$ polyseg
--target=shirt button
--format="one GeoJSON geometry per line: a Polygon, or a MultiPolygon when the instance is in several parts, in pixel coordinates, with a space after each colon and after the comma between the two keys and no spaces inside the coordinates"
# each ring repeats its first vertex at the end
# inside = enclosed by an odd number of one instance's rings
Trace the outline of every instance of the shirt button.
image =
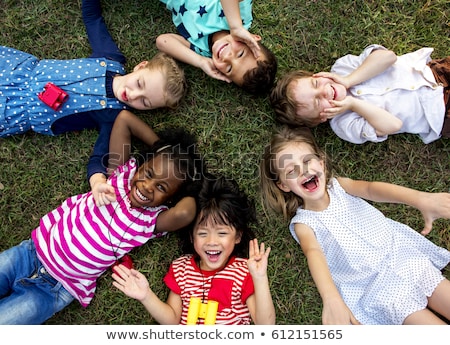
{"type": "Polygon", "coordinates": [[[357,90],[357,94],[359,95],[363,92],[361,90],[357,90]]]}
{"type": "Polygon", "coordinates": [[[412,90],[416,89],[415,88],[415,86],[413,85],[409,88],[412,90]]]}
{"type": "Polygon", "coordinates": [[[105,107],[104,106],[106,105],[106,101],[105,100],[101,100],[100,102],[101,106],[105,107]]]}
{"type": "Polygon", "coordinates": [[[101,61],[100,64],[102,67],[106,66],[106,63],[103,61],[101,61]]]}

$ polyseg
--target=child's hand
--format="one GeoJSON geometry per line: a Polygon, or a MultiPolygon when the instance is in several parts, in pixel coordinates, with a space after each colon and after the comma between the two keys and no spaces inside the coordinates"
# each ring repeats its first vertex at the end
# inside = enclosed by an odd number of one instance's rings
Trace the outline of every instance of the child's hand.
{"type": "Polygon", "coordinates": [[[346,96],[342,101],[330,100],[329,102],[332,106],[333,107],[326,108],[320,113],[320,117],[329,120],[343,113],[352,109],[353,102],[353,98],[350,96],[346,96]]]}
{"type": "Polygon", "coordinates": [[[336,298],[331,301],[324,301],[323,305],[322,320],[322,325],[359,325],[360,323],[354,316],[350,309],[347,306],[341,298],[336,298]]]}
{"type": "Polygon", "coordinates": [[[255,238],[249,242],[249,258],[247,263],[250,273],[253,277],[265,277],[267,274],[268,257],[271,249],[269,246],[266,250],[264,243],[261,243],[260,248],[258,245],[258,240],[255,238]]]}
{"type": "Polygon", "coordinates": [[[254,56],[256,59],[259,57],[260,49],[257,38],[260,37],[250,33],[250,32],[243,27],[239,27],[241,28],[231,29],[230,33],[235,40],[245,43],[251,51],[254,56]]]}
{"type": "Polygon", "coordinates": [[[336,83],[343,85],[347,90],[351,85],[348,85],[348,81],[347,78],[334,73],[328,72],[318,72],[313,75],[313,77],[318,77],[327,78],[332,80],[336,83]]]}
{"type": "Polygon", "coordinates": [[[129,269],[121,264],[114,267],[114,270],[112,276],[113,280],[113,285],[125,294],[130,297],[140,301],[144,300],[149,290],[149,284],[145,276],[141,273],[134,269],[129,269]]]}
{"type": "Polygon", "coordinates": [[[218,70],[215,66],[212,59],[210,58],[202,57],[202,63],[200,64],[200,68],[208,75],[213,78],[216,79],[227,82],[227,83],[231,83],[232,81],[218,70]]]}
{"type": "Polygon", "coordinates": [[[95,202],[98,207],[110,204],[112,202],[116,201],[116,196],[114,188],[110,185],[105,182],[96,182],[92,187],[92,191],[95,202]]]}
{"type": "Polygon", "coordinates": [[[424,229],[421,232],[421,234],[425,235],[429,234],[432,229],[432,225],[435,220],[441,218],[446,219],[450,219],[450,193],[434,193],[420,192],[420,199],[418,209],[420,210],[425,221],[424,229]]]}

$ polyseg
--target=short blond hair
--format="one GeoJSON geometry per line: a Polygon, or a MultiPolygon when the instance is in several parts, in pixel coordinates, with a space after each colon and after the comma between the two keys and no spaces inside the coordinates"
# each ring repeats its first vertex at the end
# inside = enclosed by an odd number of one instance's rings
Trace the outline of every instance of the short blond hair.
{"type": "Polygon", "coordinates": [[[187,84],[184,71],[172,57],[163,52],[159,52],[152,58],[146,66],[146,68],[160,70],[165,75],[166,83],[164,90],[165,106],[172,109],[177,107],[187,91],[187,84]]]}

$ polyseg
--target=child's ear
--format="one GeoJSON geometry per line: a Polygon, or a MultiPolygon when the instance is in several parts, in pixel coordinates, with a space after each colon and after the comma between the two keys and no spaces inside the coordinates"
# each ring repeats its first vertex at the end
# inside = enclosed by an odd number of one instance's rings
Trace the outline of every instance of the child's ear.
{"type": "Polygon", "coordinates": [[[260,35],[252,34],[253,38],[257,41],[260,41],[261,40],[261,36],[260,35]]]}
{"type": "Polygon", "coordinates": [[[238,232],[236,235],[235,242],[235,244],[239,244],[241,241],[242,236],[242,232],[238,232]]]}
{"type": "Polygon", "coordinates": [[[280,181],[277,181],[276,184],[279,189],[287,193],[289,193],[291,191],[289,187],[280,181]]]}
{"type": "Polygon", "coordinates": [[[149,62],[147,61],[143,61],[141,62],[137,65],[134,67],[133,71],[136,71],[142,68],[145,68],[149,62]]]}

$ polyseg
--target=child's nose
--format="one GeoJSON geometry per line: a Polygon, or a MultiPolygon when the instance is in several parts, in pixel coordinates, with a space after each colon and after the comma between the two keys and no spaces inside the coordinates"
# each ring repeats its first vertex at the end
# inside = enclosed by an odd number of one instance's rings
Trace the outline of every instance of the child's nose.
{"type": "Polygon", "coordinates": [[[153,192],[154,188],[155,188],[154,183],[154,181],[149,179],[146,179],[143,184],[146,191],[151,192],[153,192]]]}
{"type": "Polygon", "coordinates": [[[233,53],[231,49],[229,49],[226,53],[222,55],[222,60],[225,62],[230,62],[231,58],[232,60],[233,53]]]}
{"type": "Polygon", "coordinates": [[[144,91],[139,89],[134,89],[130,91],[128,95],[129,100],[137,100],[143,97],[144,93],[144,91]]]}
{"type": "Polygon", "coordinates": [[[214,234],[209,234],[207,238],[207,243],[210,244],[215,244],[217,241],[217,236],[214,234]]]}

